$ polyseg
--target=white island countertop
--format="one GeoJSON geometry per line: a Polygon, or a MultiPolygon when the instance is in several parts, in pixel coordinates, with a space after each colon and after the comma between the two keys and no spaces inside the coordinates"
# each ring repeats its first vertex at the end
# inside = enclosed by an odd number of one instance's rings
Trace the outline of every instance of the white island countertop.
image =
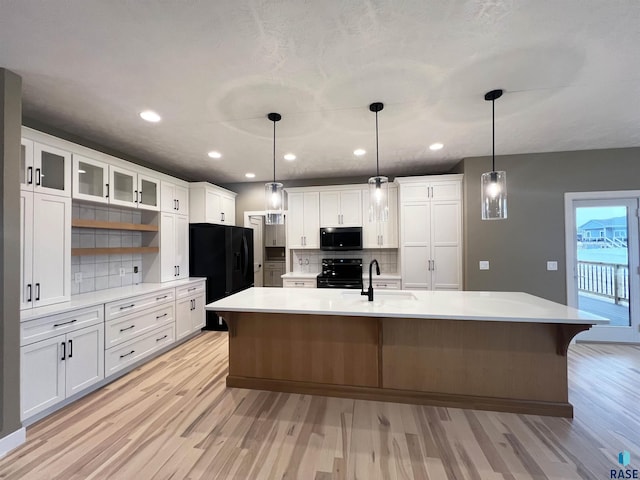
{"type": "Polygon", "coordinates": [[[250,312],[352,316],[491,321],[573,324],[608,324],[610,320],[529,294],[518,292],[439,291],[379,290],[374,291],[374,301],[370,302],[356,290],[279,288],[263,288],[253,287],[206,305],[207,310],[223,312],[250,312]]]}

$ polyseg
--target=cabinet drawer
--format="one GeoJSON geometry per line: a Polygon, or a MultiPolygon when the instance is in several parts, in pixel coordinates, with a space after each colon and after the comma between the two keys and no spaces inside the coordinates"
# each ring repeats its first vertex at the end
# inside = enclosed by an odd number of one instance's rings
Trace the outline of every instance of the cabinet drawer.
{"type": "Polygon", "coordinates": [[[96,306],[72,311],[28,321],[22,322],[20,326],[20,345],[23,346],[55,336],[103,322],[104,314],[103,305],[96,306]]]}
{"type": "Polygon", "coordinates": [[[176,288],[176,298],[179,299],[187,297],[206,293],[205,292],[205,287],[206,283],[204,282],[195,283],[182,287],[176,288]]]}
{"type": "Polygon", "coordinates": [[[135,339],[124,343],[115,348],[110,349],[105,352],[105,378],[130,365],[174,342],[175,336],[175,327],[174,323],[161,327],[135,339]]]}
{"type": "MultiPolygon", "coordinates": [[[[401,284],[400,280],[375,280],[371,282],[374,289],[400,289],[401,284]]],[[[368,280],[364,282],[365,287],[368,286],[368,280]]]]}
{"type": "Polygon", "coordinates": [[[174,304],[166,304],[156,308],[110,321],[106,323],[105,342],[105,348],[109,349],[126,341],[139,336],[163,325],[174,322],[175,318],[174,311],[174,304]]]}
{"type": "Polygon", "coordinates": [[[166,303],[173,302],[175,298],[175,289],[160,290],[154,293],[133,297],[115,302],[105,303],[105,320],[108,321],[146,309],[158,305],[166,303]]]}
{"type": "Polygon", "coordinates": [[[316,279],[300,279],[296,280],[290,279],[283,279],[283,287],[288,288],[286,287],[293,288],[316,288],[317,284],[316,279]]]}

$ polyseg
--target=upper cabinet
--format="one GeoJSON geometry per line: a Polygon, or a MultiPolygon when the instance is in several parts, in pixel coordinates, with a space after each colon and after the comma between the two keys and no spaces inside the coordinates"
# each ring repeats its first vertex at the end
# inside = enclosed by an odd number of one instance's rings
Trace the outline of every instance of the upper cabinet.
{"type": "Polygon", "coordinates": [[[235,193],[217,186],[204,182],[190,183],[189,190],[189,223],[209,223],[227,225],[235,225],[235,193]]]}
{"type": "Polygon", "coordinates": [[[363,222],[362,211],[362,196],[360,188],[351,190],[342,190],[320,191],[320,227],[345,227],[362,226],[363,222]]]}
{"type": "Polygon", "coordinates": [[[84,156],[73,154],[73,199],[84,200],[100,203],[151,210],[159,210],[160,191],[160,180],[151,176],[137,172],[133,169],[123,168],[84,156]]]}
{"type": "Polygon", "coordinates": [[[281,224],[279,225],[265,225],[265,229],[264,242],[265,247],[283,247],[286,245],[285,224],[281,224]]]}
{"type": "Polygon", "coordinates": [[[163,212],[180,214],[185,215],[189,215],[189,195],[187,187],[166,181],[161,181],[161,209],[163,212]]]}
{"type": "Polygon", "coordinates": [[[127,169],[110,165],[109,168],[109,203],[116,205],[158,211],[160,208],[160,180],[151,176],[127,169]]]}
{"type": "Polygon", "coordinates": [[[286,224],[287,229],[286,238],[288,248],[303,249],[319,249],[319,202],[320,194],[316,191],[287,191],[288,204],[286,224]]]}
{"type": "Polygon", "coordinates": [[[71,153],[60,149],[22,138],[20,183],[23,190],[69,197],[71,196],[71,153]]]}
{"type": "Polygon", "coordinates": [[[387,221],[382,223],[374,222],[369,222],[369,189],[362,189],[363,247],[364,248],[398,248],[398,191],[396,186],[390,184],[389,189],[389,197],[388,205],[389,209],[387,221]]]}

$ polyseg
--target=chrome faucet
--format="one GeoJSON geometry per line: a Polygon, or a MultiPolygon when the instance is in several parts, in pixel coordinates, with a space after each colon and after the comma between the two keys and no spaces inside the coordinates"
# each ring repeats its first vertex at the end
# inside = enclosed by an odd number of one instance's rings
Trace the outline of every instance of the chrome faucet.
{"type": "Polygon", "coordinates": [[[368,298],[368,302],[369,300],[370,302],[374,300],[374,293],[372,285],[372,267],[375,262],[376,268],[376,274],[380,276],[380,270],[379,265],[376,259],[374,259],[370,262],[369,269],[369,284],[368,289],[365,293],[364,288],[361,292],[361,295],[365,296],[365,294],[368,298]]]}

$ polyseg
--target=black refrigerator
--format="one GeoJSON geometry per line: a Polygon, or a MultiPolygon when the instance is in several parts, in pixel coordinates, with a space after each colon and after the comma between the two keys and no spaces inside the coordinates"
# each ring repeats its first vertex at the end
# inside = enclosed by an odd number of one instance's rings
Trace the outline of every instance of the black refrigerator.
{"type": "MultiPolygon", "coordinates": [[[[253,255],[253,230],[248,228],[202,223],[190,224],[189,233],[189,250],[190,254],[189,269],[190,275],[196,277],[206,277],[206,303],[212,302],[232,294],[253,286],[254,282],[253,255]]],[[[207,312],[205,329],[212,330],[227,330],[227,326],[215,312],[207,312]]]]}

